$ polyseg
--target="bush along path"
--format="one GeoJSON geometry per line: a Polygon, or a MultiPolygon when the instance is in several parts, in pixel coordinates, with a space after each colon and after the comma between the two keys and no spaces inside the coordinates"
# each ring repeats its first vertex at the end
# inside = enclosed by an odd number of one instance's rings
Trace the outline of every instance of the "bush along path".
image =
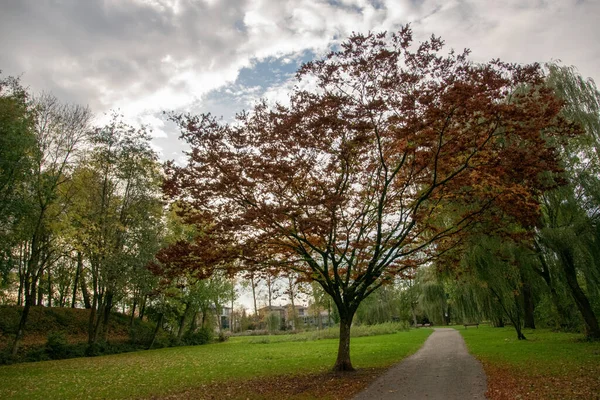
{"type": "Polygon", "coordinates": [[[443,399],[447,400],[472,399],[484,399],[487,385],[486,376],[480,363],[468,353],[465,343],[458,331],[450,328],[436,328],[420,350],[416,353],[390,369],[353,400],[359,400],[426,399],[443,399]]]}

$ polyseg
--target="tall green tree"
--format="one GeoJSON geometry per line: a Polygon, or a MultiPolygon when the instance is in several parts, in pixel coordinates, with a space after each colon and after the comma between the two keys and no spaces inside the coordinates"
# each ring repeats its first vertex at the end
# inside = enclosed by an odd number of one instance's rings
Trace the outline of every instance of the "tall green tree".
{"type": "Polygon", "coordinates": [[[25,301],[19,325],[11,353],[16,354],[26,325],[30,308],[36,302],[39,280],[53,255],[55,236],[52,231],[51,224],[63,211],[57,200],[59,187],[71,184],[68,176],[89,134],[91,115],[90,109],[76,105],[64,104],[50,94],[43,94],[33,99],[34,116],[34,131],[36,139],[36,147],[32,159],[32,168],[30,186],[28,190],[31,206],[27,216],[22,223],[26,237],[28,253],[22,271],[25,301]]]}
{"type": "Polygon", "coordinates": [[[556,64],[548,64],[548,83],[565,102],[565,106],[562,112],[565,117],[582,128],[584,134],[575,137],[562,145],[561,154],[564,167],[564,177],[568,184],[544,195],[542,204],[543,214],[543,225],[537,232],[537,246],[544,279],[552,291],[556,292],[555,284],[564,281],[584,322],[587,335],[592,338],[600,338],[600,328],[592,300],[600,298],[600,264],[597,260],[600,239],[598,232],[600,221],[600,94],[593,81],[583,79],[573,67],[560,66],[556,64]],[[550,275],[553,264],[558,267],[559,274],[552,280],[550,275]],[[584,286],[579,282],[586,281],[584,286]]]}
{"type": "Polygon", "coordinates": [[[34,111],[30,100],[30,96],[21,85],[19,80],[11,77],[0,79],[0,249],[5,250],[13,244],[14,230],[24,211],[23,206],[27,196],[26,184],[31,176],[33,165],[33,159],[36,149],[36,137],[34,129],[34,111]]]}
{"type": "Polygon", "coordinates": [[[124,123],[115,115],[110,123],[93,131],[91,135],[91,148],[75,177],[80,186],[70,214],[74,246],[82,255],[89,268],[92,293],[88,340],[90,344],[105,339],[112,307],[125,296],[130,289],[137,293],[152,280],[145,273],[145,266],[152,261],[162,242],[162,203],[160,197],[160,177],[156,154],[150,146],[150,136],[145,128],[135,128],[124,123]]]}
{"type": "MultiPolygon", "coordinates": [[[[33,158],[36,148],[36,138],[34,130],[34,112],[29,94],[22,86],[18,79],[10,77],[0,79],[0,294],[3,287],[9,287],[14,279],[13,270],[23,267],[22,252],[15,251],[25,239],[26,232],[23,231],[21,223],[24,217],[28,214],[31,200],[28,194],[29,182],[32,176],[33,158]]],[[[24,285],[21,281],[20,290],[24,285]]],[[[18,299],[22,298],[21,291],[18,299]]],[[[24,250],[22,244],[19,249],[24,250]]]]}

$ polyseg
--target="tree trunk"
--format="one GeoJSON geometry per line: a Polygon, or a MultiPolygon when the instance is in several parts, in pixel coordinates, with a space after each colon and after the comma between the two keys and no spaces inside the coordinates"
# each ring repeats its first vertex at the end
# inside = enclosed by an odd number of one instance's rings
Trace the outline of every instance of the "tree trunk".
{"type": "Polygon", "coordinates": [[[271,313],[272,309],[272,299],[273,295],[272,288],[272,279],[270,275],[267,275],[266,281],[267,285],[268,299],[268,304],[269,310],[271,313]]]}
{"type": "Polygon", "coordinates": [[[414,303],[411,302],[411,312],[413,319],[413,323],[416,328],[418,323],[416,314],[415,310],[415,306],[414,303]]]}
{"type": "Polygon", "coordinates": [[[19,283],[17,299],[17,306],[22,306],[23,304],[23,300],[24,282],[24,278],[25,277],[21,276],[19,278],[19,283]]]}
{"type": "Polygon", "coordinates": [[[222,307],[220,306],[215,302],[215,317],[217,321],[219,334],[220,332],[221,334],[223,326],[222,322],[222,315],[221,317],[222,311],[222,307]]]}
{"type": "Polygon", "coordinates": [[[187,331],[191,334],[192,334],[196,331],[197,327],[197,311],[195,311],[192,316],[189,330],[187,331]]]}
{"type": "Polygon", "coordinates": [[[152,339],[148,347],[148,350],[150,350],[153,346],[157,337],[159,331],[162,325],[164,315],[165,314],[161,313],[157,322],[157,324],[154,331],[152,339]]]}
{"type": "Polygon", "coordinates": [[[559,254],[567,282],[574,300],[586,324],[586,334],[588,338],[595,339],[600,339],[600,328],[595,314],[585,294],[579,285],[577,278],[577,274],[574,263],[574,258],[571,249],[566,248],[559,251],[559,254]]]}
{"type": "Polygon", "coordinates": [[[294,299],[295,295],[295,291],[293,287],[293,281],[291,277],[289,275],[288,280],[289,292],[290,300],[292,308],[291,312],[292,322],[292,326],[294,330],[294,332],[297,328],[297,321],[295,304],[294,299]]]}
{"type": "Polygon", "coordinates": [[[258,318],[257,304],[256,295],[256,286],[255,281],[254,274],[251,272],[250,276],[252,289],[253,301],[254,311],[254,315],[255,319],[258,318]]]}
{"type": "Polygon", "coordinates": [[[20,244],[19,251],[19,262],[18,266],[19,280],[19,284],[17,300],[17,306],[23,306],[24,300],[23,301],[24,296],[25,276],[25,264],[27,248],[27,244],[20,244]]]}
{"type": "Polygon", "coordinates": [[[77,265],[76,272],[74,280],[73,290],[72,295],[71,308],[75,308],[76,299],[77,295],[77,291],[79,283],[79,279],[82,271],[82,257],[80,252],[78,252],[77,255],[77,265]]]}
{"type": "Polygon", "coordinates": [[[129,326],[132,327],[133,327],[135,317],[135,313],[137,305],[137,297],[135,297],[133,302],[131,314],[129,326]]]}
{"type": "Polygon", "coordinates": [[[88,322],[88,344],[90,345],[94,343],[95,337],[95,328],[94,330],[97,310],[98,298],[98,296],[95,292],[93,296],[93,301],[90,310],[90,314],[88,322]]]}
{"type": "Polygon", "coordinates": [[[146,307],[147,299],[148,296],[146,294],[143,298],[140,310],[139,319],[142,320],[144,316],[146,307]]]}
{"type": "Polygon", "coordinates": [[[534,311],[535,307],[531,290],[531,286],[527,283],[524,282],[522,290],[524,311],[524,328],[535,329],[534,311]]]}
{"type": "Polygon", "coordinates": [[[52,307],[52,300],[53,290],[52,277],[51,273],[50,268],[48,268],[47,275],[48,290],[47,297],[47,303],[49,308],[52,307]]]}
{"type": "Polygon", "coordinates": [[[37,284],[32,285],[33,289],[37,289],[37,302],[34,304],[37,305],[43,306],[43,298],[42,283],[44,283],[40,281],[40,285],[38,287],[37,284]]]}
{"type": "Polygon", "coordinates": [[[234,311],[235,291],[235,280],[233,277],[232,281],[232,285],[231,302],[231,309],[229,318],[230,328],[231,333],[235,332],[234,331],[234,311]]]}
{"type": "Polygon", "coordinates": [[[208,307],[206,307],[201,309],[202,314],[201,323],[201,328],[205,328],[206,326],[206,321],[207,321],[206,317],[208,313],[208,307]]]}
{"type": "Polygon", "coordinates": [[[350,371],[354,371],[350,357],[350,333],[352,321],[354,313],[348,312],[340,312],[340,332],[338,352],[337,358],[333,370],[337,372],[350,371]]]}
{"type": "Polygon", "coordinates": [[[30,309],[34,305],[35,297],[35,292],[36,274],[32,272],[38,269],[40,257],[40,252],[37,244],[38,240],[36,235],[34,235],[31,248],[31,255],[26,266],[24,281],[25,285],[25,302],[19,323],[19,324],[11,352],[14,357],[17,354],[19,345],[24,335],[25,328],[27,323],[30,309]]]}
{"type": "MultiPolygon", "coordinates": [[[[31,306],[35,306],[39,303],[35,301],[39,298],[36,296],[39,296],[37,288],[37,281],[35,278],[34,274],[32,273],[28,279],[31,279],[31,283],[29,287],[29,291],[31,298],[31,306]]],[[[26,290],[25,296],[27,297],[28,294],[26,290]]]]}
{"type": "Polygon", "coordinates": [[[187,320],[188,312],[189,314],[190,303],[186,303],[184,311],[180,319],[179,330],[178,328],[177,338],[180,339],[182,338],[184,330],[187,320]]]}
{"type": "MultiPolygon", "coordinates": [[[[513,314],[507,309],[502,300],[502,298],[494,289],[490,287],[490,290],[497,300],[503,310],[505,314],[509,319],[513,325],[515,329],[517,334],[518,340],[526,340],[526,338],[522,332],[521,321],[517,312],[513,314]]],[[[519,305],[515,303],[515,306],[518,310],[519,305]]],[[[517,300],[515,297],[515,301],[517,300]]]]}
{"type": "Polygon", "coordinates": [[[80,272],[80,278],[82,295],[84,303],[85,308],[87,309],[91,309],[93,308],[92,303],[90,300],[90,295],[88,290],[87,285],[83,271],[83,264],[81,264],[82,268],[80,272]]]}
{"type": "Polygon", "coordinates": [[[102,341],[106,341],[108,336],[109,320],[111,312],[113,305],[113,296],[114,296],[112,291],[107,291],[105,298],[105,302],[103,311],[102,320],[102,324],[101,335],[100,337],[102,341]]]}
{"type": "Polygon", "coordinates": [[[539,260],[542,267],[541,269],[534,268],[534,271],[542,277],[549,289],[551,294],[551,298],[554,306],[558,314],[560,320],[558,325],[561,326],[566,325],[569,320],[568,313],[555,288],[553,282],[552,277],[550,273],[550,269],[544,257],[543,252],[541,248],[537,242],[535,242],[535,246],[537,251],[538,260],[539,260]]]}
{"type": "MultiPolygon", "coordinates": [[[[16,336],[12,346],[11,353],[13,357],[17,355],[19,345],[23,337],[26,324],[28,319],[28,315],[31,307],[32,299],[31,295],[25,294],[25,304],[21,316],[16,336]]],[[[27,291],[27,282],[26,284],[26,293],[27,291]]]]}

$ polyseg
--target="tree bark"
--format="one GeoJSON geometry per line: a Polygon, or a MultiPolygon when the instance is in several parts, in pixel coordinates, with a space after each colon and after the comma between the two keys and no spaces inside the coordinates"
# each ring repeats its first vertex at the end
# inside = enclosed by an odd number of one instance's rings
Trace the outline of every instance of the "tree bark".
{"type": "Polygon", "coordinates": [[[40,281],[40,285],[33,285],[32,287],[36,289],[37,291],[37,302],[33,305],[38,305],[43,306],[43,298],[42,283],[44,283],[40,281]]]}
{"type": "Polygon", "coordinates": [[[145,295],[143,298],[140,310],[139,319],[142,321],[145,314],[146,305],[147,301],[148,295],[145,295]]]}
{"type": "Polygon", "coordinates": [[[201,319],[201,328],[206,328],[206,324],[208,320],[207,317],[210,309],[208,305],[205,305],[207,306],[201,307],[202,318],[201,319]]]}
{"type": "Polygon", "coordinates": [[[84,306],[86,309],[90,309],[94,307],[93,306],[90,300],[90,295],[88,289],[87,291],[87,286],[84,278],[83,275],[80,278],[82,295],[84,302],[84,306]]]}
{"type": "Polygon", "coordinates": [[[547,263],[543,253],[542,249],[537,242],[534,242],[537,251],[537,255],[541,265],[541,269],[534,268],[534,271],[542,277],[549,289],[551,294],[551,298],[560,320],[558,325],[561,326],[566,325],[569,320],[568,316],[568,312],[564,305],[561,301],[553,283],[552,277],[550,273],[550,269],[547,263]]]}
{"type": "Polygon", "coordinates": [[[178,328],[177,338],[180,339],[182,338],[184,330],[187,320],[188,312],[189,314],[190,303],[186,303],[184,311],[180,319],[179,330],[178,328]]]}
{"type": "Polygon", "coordinates": [[[416,327],[418,323],[416,314],[415,309],[415,305],[412,301],[411,304],[411,312],[413,319],[413,323],[415,327],[416,327]]]}
{"type": "Polygon", "coordinates": [[[48,268],[47,275],[48,290],[47,297],[47,303],[49,308],[52,307],[52,302],[53,288],[52,277],[51,273],[50,268],[48,268]]]}
{"type": "Polygon", "coordinates": [[[131,313],[129,326],[132,327],[133,327],[135,317],[135,313],[137,305],[137,297],[135,297],[132,305],[132,309],[131,313]]]}
{"type": "Polygon", "coordinates": [[[83,271],[83,262],[81,265],[80,278],[82,295],[84,303],[85,308],[90,310],[93,306],[92,307],[92,303],[90,300],[90,295],[88,290],[87,285],[83,271]]]}
{"type": "Polygon", "coordinates": [[[25,261],[27,257],[27,242],[20,244],[19,249],[19,262],[18,266],[19,280],[19,284],[17,300],[17,306],[23,306],[24,302],[24,294],[25,278],[26,280],[25,273],[26,268],[25,261]]]}
{"type": "Polygon", "coordinates": [[[32,241],[30,257],[25,268],[24,280],[25,286],[25,304],[22,312],[14,342],[10,353],[14,356],[17,354],[19,345],[24,335],[25,328],[27,323],[30,309],[34,304],[35,300],[35,290],[36,276],[35,272],[39,266],[40,256],[40,252],[38,244],[38,236],[34,234],[32,241]]]}
{"type": "MultiPolygon", "coordinates": [[[[25,304],[21,316],[16,336],[12,346],[11,353],[13,357],[17,355],[19,345],[24,335],[25,326],[28,319],[28,315],[30,310],[32,301],[31,296],[26,294],[25,299],[25,304]]],[[[26,284],[26,291],[27,289],[27,282],[26,284]]]]}
{"type": "Polygon", "coordinates": [[[338,352],[337,358],[333,370],[339,372],[350,371],[354,371],[351,361],[350,354],[350,333],[352,321],[355,312],[346,311],[344,312],[340,311],[340,334],[338,352]]]}
{"type": "Polygon", "coordinates": [[[157,336],[163,321],[164,315],[165,314],[161,313],[157,322],[157,324],[154,331],[152,339],[148,347],[148,350],[150,350],[153,346],[155,342],[157,336]]]}
{"type": "MultiPolygon", "coordinates": [[[[497,300],[504,312],[507,316],[513,325],[515,329],[517,334],[518,340],[526,340],[526,338],[522,332],[521,325],[521,320],[519,317],[518,312],[514,313],[514,314],[509,311],[502,300],[502,298],[494,289],[490,287],[490,290],[497,300]]],[[[515,307],[518,308],[518,304],[515,304],[515,307]]]]}
{"type": "Polygon", "coordinates": [[[88,344],[90,345],[94,343],[95,339],[95,324],[97,309],[98,300],[98,296],[95,292],[93,296],[93,301],[90,308],[90,314],[88,322],[88,344]]]}
{"type": "Polygon", "coordinates": [[[189,331],[188,329],[189,334],[192,334],[196,331],[197,327],[197,311],[195,311],[192,316],[189,331]]]}
{"type": "Polygon", "coordinates": [[[568,248],[563,248],[558,252],[559,254],[567,282],[574,300],[586,324],[586,337],[593,339],[600,339],[600,326],[587,297],[579,285],[577,278],[577,274],[574,262],[574,258],[572,250],[568,248]]]}
{"type": "Polygon", "coordinates": [[[251,271],[250,276],[251,283],[252,289],[253,301],[254,311],[254,315],[255,319],[258,318],[257,304],[256,295],[256,287],[254,273],[252,272],[251,271]]]}
{"type": "Polygon", "coordinates": [[[524,328],[535,329],[535,323],[534,314],[535,306],[531,289],[531,286],[527,283],[524,282],[522,290],[524,311],[524,328]]]}
{"type": "Polygon", "coordinates": [[[101,333],[100,338],[102,341],[106,341],[108,336],[109,320],[113,305],[113,297],[114,295],[112,291],[107,291],[105,298],[105,300],[102,317],[101,333]]]}
{"type": "Polygon", "coordinates": [[[291,305],[292,309],[291,315],[292,321],[292,327],[294,331],[297,330],[297,325],[298,319],[296,315],[295,300],[294,302],[295,292],[293,285],[293,280],[291,276],[288,276],[288,285],[290,300],[291,305]]]}
{"type": "Polygon", "coordinates": [[[79,283],[79,279],[82,271],[82,257],[80,252],[77,252],[77,265],[76,272],[74,280],[73,290],[72,295],[71,308],[75,308],[76,299],[77,295],[77,291],[79,283]]]}
{"type": "Polygon", "coordinates": [[[232,282],[231,301],[231,309],[229,318],[230,328],[231,333],[235,332],[234,331],[234,311],[235,291],[235,278],[232,278],[232,282]]]}

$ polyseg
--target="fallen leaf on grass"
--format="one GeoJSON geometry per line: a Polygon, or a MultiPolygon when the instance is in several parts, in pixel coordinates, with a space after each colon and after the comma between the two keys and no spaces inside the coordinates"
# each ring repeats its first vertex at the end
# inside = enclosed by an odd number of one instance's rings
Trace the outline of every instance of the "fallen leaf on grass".
{"type": "Polygon", "coordinates": [[[244,399],[248,400],[255,399],[273,400],[288,399],[313,399],[318,398],[322,399],[341,400],[349,399],[365,388],[386,370],[382,368],[372,369],[364,369],[349,373],[329,373],[280,376],[276,377],[258,378],[245,381],[225,382],[204,385],[178,393],[151,397],[152,400],[165,399],[169,400],[186,399],[213,400],[225,398],[232,399],[244,399]]]}

